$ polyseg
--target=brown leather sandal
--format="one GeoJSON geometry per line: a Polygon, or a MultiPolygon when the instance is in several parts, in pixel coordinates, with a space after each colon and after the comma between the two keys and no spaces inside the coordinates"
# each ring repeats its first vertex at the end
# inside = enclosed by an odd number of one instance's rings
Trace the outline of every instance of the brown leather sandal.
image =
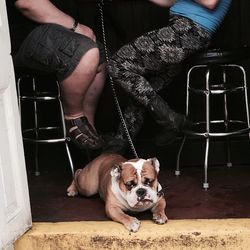
{"type": "Polygon", "coordinates": [[[72,142],[79,148],[82,149],[98,149],[103,147],[104,143],[104,141],[100,135],[98,135],[96,131],[91,125],[88,121],[87,117],[83,116],[84,117],[77,118],[75,119],[65,120],[66,130],[67,130],[67,134],[72,142]]]}

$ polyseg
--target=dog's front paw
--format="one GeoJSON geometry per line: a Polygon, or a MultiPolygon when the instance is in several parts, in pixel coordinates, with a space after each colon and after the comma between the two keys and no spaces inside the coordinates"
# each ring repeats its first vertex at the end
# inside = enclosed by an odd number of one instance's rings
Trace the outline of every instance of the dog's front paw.
{"type": "Polygon", "coordinates": [[[167,216],[164,214],[153,214],[153,221],[157,224],[165,224],[168,220],[167,216]]]}
{"type": "Polygon", "coordinates": [[[131,217],[131,221],[130,219],[129,223],[125,224],[125,226],[129,231],[133,232],[137,232],[139,230],[140,226],[140,222],[137,218],[133,217],[131,217]]]}

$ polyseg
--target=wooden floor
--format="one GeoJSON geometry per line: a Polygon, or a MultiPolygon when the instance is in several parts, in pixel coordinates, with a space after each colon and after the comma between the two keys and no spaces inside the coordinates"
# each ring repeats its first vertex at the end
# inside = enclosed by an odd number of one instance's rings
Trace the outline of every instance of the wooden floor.
{"type": "MultiPolygon", "coordinates": [[[[181,176],[177,177],[174,174],[174,164],[168,164],[168,160],[162,152],[159,156],[161,164],[161,168],[159,176],[160,182],[163,187],[168,187],[165,191],[165,196],[167,200],[167,207],[166,211],[169,219],[186,219],[209,218],[213,219],[226,218],[250,218],[250,165],[235,165],[230,168],[223,165],[209,166],[209,180],[210,188],[206,192],[202,187],[204,173],[202,165],[194,166],[183,166],[181,176]]],[[[40,164],[41,176],[34,176],[32,170],[33,166],[32,159],[32,153],[30,149],[26,149],[26,158],[28,170],[28,176],[33,222],[48,222],[90,220],[108,220],[105,215],[103,201],[97,196],[87,198],[80,196],[73,198],[66,197],[66,190],[71,180],[71,175],[69,165],[63,148],[58,149],[58,146],[50,145],[44,147],[40,152],[40,164]]],[[[86,155],[77,153],[72,154],[75,161],[76,168],[83,167],[86,161],[86,155]]],[[[141,219],[151,219],[151,215],[148,211],[137,216],[141,219]]]]}

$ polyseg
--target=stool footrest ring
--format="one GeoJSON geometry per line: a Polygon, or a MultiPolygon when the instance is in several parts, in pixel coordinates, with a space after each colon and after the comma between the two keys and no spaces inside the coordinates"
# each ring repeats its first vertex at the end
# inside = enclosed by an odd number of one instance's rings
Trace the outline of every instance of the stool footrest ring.
{"type": "Polygon", "coordinates": [[[63,134],[59,132],[61,131],[61,128],[60,127],[39,127],[38,129],[32,128],[23,130],[23,140],[27,142],[34,143],[52,143],[65,142],[67,139],[68,138],[58,134],[63,134]]]}
{"type": "Polygon", "coordinates": [[[224,137],[238,135],[250,132],[250,127],[248,127],[246,122],[239,120],[229,120],[226,125],[225,121],[223,120],[212,120],[214,121],[210,121],[210,131],[206,131],[205,127],[207,122],[203,121],[194,123],[193,128],[193,130],[185,130],[184,129],[183,134],[194,136],[207,137],[224,137]],[[221,127],[219,129],[217,128],[220,132],[215,132],[217,126],[223,126],[224,132],[221,132],[222,131],[221,127]],[[232,128],[233,126],[237,126],[237,130],[232,128]]]}

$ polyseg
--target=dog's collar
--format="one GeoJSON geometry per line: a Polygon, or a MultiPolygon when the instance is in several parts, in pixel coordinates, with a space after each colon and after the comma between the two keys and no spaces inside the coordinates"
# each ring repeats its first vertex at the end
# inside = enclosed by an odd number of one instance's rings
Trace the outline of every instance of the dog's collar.
{"type": "Polygon", "coordinates": [[[157,192],[158,197],[161,198],[159,197],[164,196],[164,191],[162,191],[168,188],[167,186],[166,186],[162,188],[163,187],[159,184],[161,183],[158,183],[157,192]]]}
{"type": "Polygon", "coordinates": [[[158,183],[157,190],[157,195],[160,197],[164,195],[163,190],[162,192],[162,187],[160,183],[158,183]]]}

